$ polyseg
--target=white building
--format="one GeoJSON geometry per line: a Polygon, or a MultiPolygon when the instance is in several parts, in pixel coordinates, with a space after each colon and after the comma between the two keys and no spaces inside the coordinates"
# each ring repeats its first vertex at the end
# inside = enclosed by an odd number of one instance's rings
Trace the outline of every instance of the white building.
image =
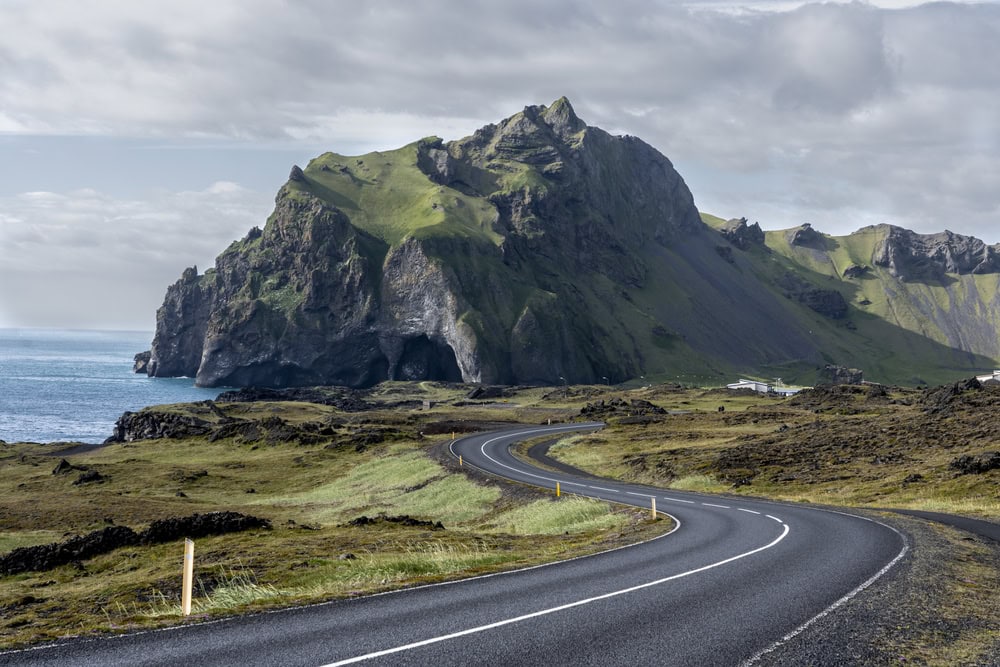
{"type": "Polygon", "coordinates": [[[747,389],[760,393],[772,393],[787,397],[795,394],[799,392],[801,388],[796,388],[781,386],[776,386],[763,382],[741,378],[738,382],[727,384],[727,388],[736,390],[747,389]]]}
{"type": "Polygon", "coordinates": [[[772,385],[762,382],[746,379],[741,379],[735,383],[728,384],[726,388],[736,390],[747,389],[761,393],[767,393],[773,391],[772,385]]]}

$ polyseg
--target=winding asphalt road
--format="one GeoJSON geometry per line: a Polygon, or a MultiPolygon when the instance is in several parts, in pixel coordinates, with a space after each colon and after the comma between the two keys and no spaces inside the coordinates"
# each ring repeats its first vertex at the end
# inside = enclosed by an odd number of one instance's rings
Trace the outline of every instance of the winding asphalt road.
{"type": "Polygon", "coordinates": [[[644,543],[580,559],[515,572],[367,597],[102,640],[72,641],[31,651],[0,653],[0,664],[62,665],[247,664],[288,665],[563,665],[749,665],[761,652],[780,649],[780,642],[857,593],[901,559],[908,548],[905,539],[892,528],[862,517],[786,504],[699,495],[546,471],[516,460],[508,451],[510,444],[524,438],[598,428],[596,423],[520,429],[467,437],[451,445],[465,463],[503,477],[551,489],[558,480],[564,494],[586,495],[649,508],[654,497],[658,508],[679,521],[674,532],[644,543]]]}

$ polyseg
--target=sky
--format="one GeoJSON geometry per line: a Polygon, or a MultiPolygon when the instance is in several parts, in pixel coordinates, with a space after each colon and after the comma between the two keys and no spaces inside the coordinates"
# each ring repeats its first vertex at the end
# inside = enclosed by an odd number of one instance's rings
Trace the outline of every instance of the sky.
{"type": "Polygon", "coordinates": [[[149,1],[4,0],[0,8],[0,269],[0,326],[151,330],[166,288],[190,265],[203,271],[228,244],[264,222],[291,167],[328,150],[349,155],[394,148],[430,134],[454,140],[529,106],[568,96],[582,120],[614,133],[639,136],[669,157],[689,185],[699,209],[725,218],[744,217],[772,230],[808,224],[837,236],[870,224],[891,223],[923,233],[950,230],[1000,244],[1000,3],[828,2],[497,0],[368,2],[249,0],[149,1]]]}

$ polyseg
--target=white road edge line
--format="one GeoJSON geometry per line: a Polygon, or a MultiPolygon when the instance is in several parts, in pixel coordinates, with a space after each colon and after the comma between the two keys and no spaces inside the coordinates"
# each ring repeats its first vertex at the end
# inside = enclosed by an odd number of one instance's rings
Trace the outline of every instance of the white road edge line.
{"type": "Polygon", "coordinates": [[[869,521],[890,529],[898,535],[903,541],[903,548],[892,560],[870,578],[822,611],[783,637],[741,663],[740,667],[750,667],[758,661],[765,655],[774,651],[784,644],[803,632],[815,623],[833,612],[838,608],[848,602],[873,584],[895,566],[909,551],[909,542],[904,534],[892,526],[882,522],[863,516],[821,508],[811,508],[820,511],[824,511],[869,521]]]}
{"type": "Polygon", "coordinates": [[[447,634],[330,663],[321,667],[336,667],[360,662],[406,651],[493,629],[588,604],[634,592],[715,568],[769,549],[781,542],[789,533],[789,525],[783,524],[784,530],[775,540],[763,546],[711,564],[646,583],[547,609],[447,634]]]}

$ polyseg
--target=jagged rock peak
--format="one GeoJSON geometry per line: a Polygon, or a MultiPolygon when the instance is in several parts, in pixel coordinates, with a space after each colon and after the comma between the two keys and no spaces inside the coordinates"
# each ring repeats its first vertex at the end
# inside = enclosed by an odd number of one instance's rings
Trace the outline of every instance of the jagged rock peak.
{"type": "Polygon", "coordinates": [[[803,223],[800,227],[790,230],[788,234],[788,240],[791,245],[822,250],[826,250],[826,244],[824,235],[813,228],[810,223],[803,223]]]}
{"type": "Polygon", "coordinates": [[[920,234],[894,225],[877,225],[864,230],[875,229],[883,234],[873,250],[872,263],[887,268],[891,274],[904,280],[940,280],[946,274],[983,274],[1000,272],[1000,244],[990,246],[978,238],[956,234],[950,231],[931,234],[920,234]]]}
{"type": "Polygon", "coordinates": [[[748,250],[753,246],[764,246],[766,237],[758,222],[748,225],[745,217],[742,218],[729,220],[720,230],[720,234],[738,248],[744,251],[748,250]]]}

